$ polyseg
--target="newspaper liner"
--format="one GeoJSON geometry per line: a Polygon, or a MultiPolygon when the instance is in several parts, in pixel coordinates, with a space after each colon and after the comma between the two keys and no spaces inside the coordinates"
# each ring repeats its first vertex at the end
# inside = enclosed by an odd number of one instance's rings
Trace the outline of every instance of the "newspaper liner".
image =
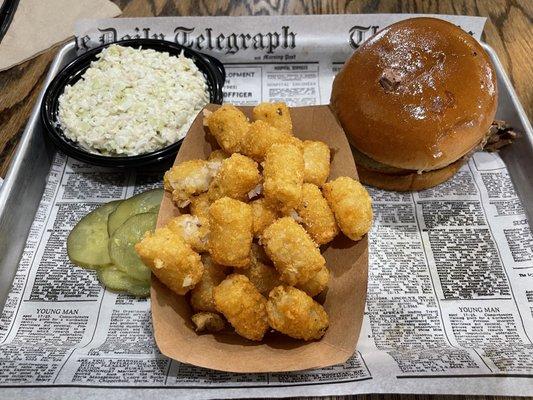
{"type": "MultiPolygon", "coordinates": [[[[329,288],[325,296],[324,306],[330,316],[330,326],[322,340],[310,342],[299,341],[277,333],[268,333],[262,343],[254,343],[231,332],[215,334],[196,334],[190,321],[191,311],[185,296],[177,296],[152,275],[151,305],[155,339],[160,351],[165,355],[178,361],[217,370],[242,373],[291,371],[324,367],[345,362],[354,354],[363,319],[366,295],[368,268],[368,241],[366,235],[360,242],[353,242],[341,234],[327,246],[323,254],[332,275],[329,288]]],[[[357,179],[357,172],[347,139],[327,105],[291,108],[295,136],[301,139],[325,141],[333,151],[330,180],[343,175],[357,179]]],[[[211,151],[218,147],[206,133],[202,123],[203,117],[201,112],[193,123],[183,143],[175,161],[175,165],[186,160],[207,158],[211,151]]],[[[162,226],[172,217],[179,214],[178,208],[173,205],[169,194],[165,193],[161,206],[157,225],[162,226]]],[[[250,118],[252,107],[240,107],[250,118]]],[[[208,105],[206,109],[213,110],[218,106],[208,105]]]]}

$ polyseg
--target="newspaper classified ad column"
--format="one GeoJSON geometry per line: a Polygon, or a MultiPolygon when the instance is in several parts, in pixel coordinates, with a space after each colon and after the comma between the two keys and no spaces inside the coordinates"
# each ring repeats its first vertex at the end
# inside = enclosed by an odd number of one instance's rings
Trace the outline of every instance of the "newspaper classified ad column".
{"type": "MultiPolygon", "coordinates": [[[[151,319],[149,299],[139,298],[122,293],[118,294],[106,290],[103,295],[98,312],[98,320],[91,342],[84,346],[74,349],[67,364],[63,367],[58,381],[78,385],[103,385],[112,387],[135,386],[146,386],[157,387],[164,386],[170,366],[170,360],[161,355],[154,340],[151,319]]],[[[91,176],[90,181],[101,181],[103,188],[98,189],[97,193],[111,193],[115,196],[128,197],[148,190],[162,187],[161,179],[165,166],[154,168],[148,167],[134,173],[128,173],[121,171],[93,168],[86,170],[84,166],[73,165],[73,171],[91,176]]]]}
{"type": "Polygon", "coordinates": [[[57,192],[63,171],[63,166],[62,159],[56,157],[52,163],[46,186],[44,190],[42,198],[30,229],[25,247],[9,294],[0,317],[0,344],[6,340],[6,336],[12,331],[12,324],[15,317],[20,306],[34,255],[38,246],[57,192]]]}
{"type": "Polygon", "coordinates": [[[263,93],[263,97],[265,101],[276,102],[281,101],[285,102],[290,106],[299,106],[319,104],[321,103],[319,87],[319,65],[318,61],[308,61],[304,62],[292,61],[286,61],[282,63],[269,63],[264,66],[263,93]]]}
{"type": "Polygon", "coordinates": [[[479,191],[485,217],[493,238],[506,275],[509,281],[510,298],[486,311],[494,319],[498,320],[506,334],[499,334],[497,324],[491,321],[490,335],[493,339],[479,343],[481,353],[494,365],[493,370],[503,374],[518,374],[532,376],[533,363],[533,237],[530,224],[515,190],[508,171],[497,153],[476,153],[469,163],[469,167],[479,191]]]}
{"type": "MultiPolygon", "coordinates": [[[[30,274],[34,273],[39,263],[39,255],[43,252],[42,245],[43,239],[48,233],[47,228],[50,224],[50,217],[63,175],[65,166],[63,157],[57,156],[53,160],[45,189],[29,234],[14,280],[11,290],[2,313],[1,323],[0,362],[0,385],[23,384],[38,382],[48,383],[52,380],[69,348],[60,347],[55,340],[48,341],[45,336],[52,327],[51,335],[57,337],[61,344],[61,334],[69,331],[68,324],[71,317],[62,317],[60,308],[48,307],[46,303],[36,303],[28,302],[32,289],[30,274]]],[[[74,336],[79,340],[86,322],[79,319],[74,336]]],[[[65,339],[63,335],[63,344],[65,339]]]]}
{"type": "MultiPolygon", "coordinates": [[[[424,241],[425,232],[421,230],[415,195],[408,193],[389,192],[376,189],[369,189],[372,197],[375,216],[374,226],[369,234],[370,242],[369,279],[367,300],[368,316],[372,338],[377,349],[384,351],[394,360],[390,374],[399,378],[406,377],[419,377],[455,373],[459,371],[483,372],[487,369],[476,354],[453,346],[445,330],[435,285],[432,276],[432,266],[428,258],[424,241]]],[[[372,359],[367,359],[371,371],[373,371],[372,359]]],[[[361,349],[364,357],[365,349],[361,349]]]]}
{"type": "MultiPolygon", "coordinates": [[[[498,236],[501,224],[512,224],[510,220],[520,220],[520,217],[498,214],[496,205],[489,211],[490,200],[482,183],[483,174],[477,170],[476,163],[483,159],[484,168],[496,168],[499,178],[508,174],[498,156],[490,156],[491,163],[487,164],[487,153],[477,153],[471,161],[461,169],[455,177],[436,188],[420,192],[416,196],[418,214],[438,299],[450,344],[479,354],[487,370],[486,374],[507,372],[520,370],[517,365],[510,367],[507,360],[503,361],[504,367],[500,367],[487,356],[487,352],[499,352],[503,358],[509,358],[509,349],[520,354],[515,357],[531,367],[531,348],[515,298],[513,284],[516,278],[511,275],[510,258],[502,252],[503,241],[498,236]]],[[[515,195],[511,185],[504,193],[515,195]]],[[[497,186],[503,188],[501,181],[497,186]]]]}
{"type": "Polygon", "coordinates": [[[223,88],[224,94],[224,101],[237,105],[254,105],[262,101],[263,97],[262,78],[263,80],[263,67],[261,64],[252,62],[248,63],[243,62],[238,64],[225,64],[226,72],[226,80],[223,88]]]}
{"type": "Polygon", "coordinates": [[[49,384],[55,382],[75,348],[89,344],[95,333],[104,292],[97,280],[95,272],[81,269],[71,264],[66,253],[66,238],[73,227],[83,216],[103,203],[123,196],[124,174],[108,172],[73,162],[58,152],[55,158],[36,217],[21,260],[9,302],[16,306],[0,351],[1,369],[0,384],[49,384]],[[21,300],[14,299],[21,294],[21,300]]]}

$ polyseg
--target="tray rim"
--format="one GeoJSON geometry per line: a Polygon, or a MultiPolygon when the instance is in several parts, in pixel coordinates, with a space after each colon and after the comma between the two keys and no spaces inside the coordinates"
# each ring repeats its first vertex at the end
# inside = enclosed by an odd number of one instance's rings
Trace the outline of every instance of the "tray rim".
{"type": "Polygon", "coordinates": [[[511,81],[506,72],[504,67],[499,58],[495,50],[491,46],[484,42],[480,42],[482,46],[489,54],[491,59],[495,64],[495,68],[500,74],[510,95],[514,107],[517,111],[517,113],[521,122],[524,127],[524,132],[528,138],[530,145],[533,145],[533,130],[532,126],[522,105],[511,81]]]}
{"type": "Polygon", "coordinates": [[[23,152],[27,150],[31,136],[34,132],[34,128],[40,117],[40,109],[44,94],[50,83],[59,71],[61,64],[66,53],[75,48],[74,40],[60,47],[50,66],[44,83],[41,91],[37,99],[16,149],[15,154],[10,164],[0,190],[0,214],[2,213],[7,200],[8,192],[12,190],[14,177],[17,173],[22,163],[23,156],[23,152]]]}

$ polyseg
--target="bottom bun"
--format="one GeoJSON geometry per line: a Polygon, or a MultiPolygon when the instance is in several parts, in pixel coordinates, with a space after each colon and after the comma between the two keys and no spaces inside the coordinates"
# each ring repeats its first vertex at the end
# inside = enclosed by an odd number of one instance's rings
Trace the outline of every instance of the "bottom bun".
{"type": "Polygon", "coordinates": [[[463,157],[455,162],[443,168],[420,173],[415,171],[403,174],[389,174],[369,169],[363,165],[356,162],[357,171],[360,181],[364,184],[387,190],[398,191],[418,191],[433,187],[451,178],[460,168],[466,161],[467,157],[463,157]]]}

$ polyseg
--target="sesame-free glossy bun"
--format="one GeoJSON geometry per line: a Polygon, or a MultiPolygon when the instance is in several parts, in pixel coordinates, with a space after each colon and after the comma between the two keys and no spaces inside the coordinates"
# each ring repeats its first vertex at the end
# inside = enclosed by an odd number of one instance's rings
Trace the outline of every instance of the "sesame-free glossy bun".
{"type": "Polygon", "coordinates": [[[396,23],[382,30],[363,44],[349,59],[334,80],[331,98],[331,106],[344,129],[350,142],[362,153],[380,163],[405,170],[424,171],[440,169],[455,162],[478,145],[492,124],[497,104],[496,75],[488,56],[478,42],[463,30],[448,22],[433,18],[413,18],[396,23]]]}

